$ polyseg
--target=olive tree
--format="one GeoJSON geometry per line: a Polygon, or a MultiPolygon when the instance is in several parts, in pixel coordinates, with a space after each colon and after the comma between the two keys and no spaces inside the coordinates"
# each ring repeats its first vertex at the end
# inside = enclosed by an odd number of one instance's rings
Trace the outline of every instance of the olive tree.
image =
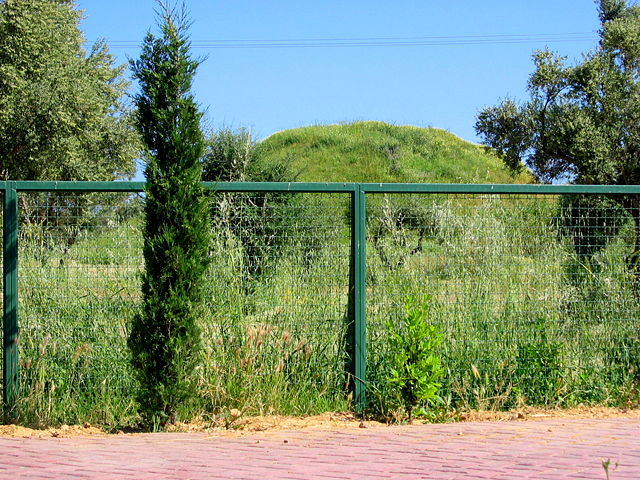
{"type": "Polygon", "coordinates": [[[106,43],[98,40],[87,53],[83,47],[84,40],[80,25],[82,14],[71,0],[0,0],[0,180],[108,180],[131,177],[135,172],[135,159],[139,152],[138,136],[131,124],[124,100],[129,84],[123,76],[124,66],[115,66],[115,58],[109,53],[106,43]]]}
{"type": "MultiPolygon", "coordinates": [[[[511,169],[518,170],[527,167],[542,181],[569,181],[579,184],[638,184],[640,180],[640,6],[627,4],[626,0],[598,0],[601,25],[597,47],[584,55],[580,62],[569,66],[566,59],[548,50],[539,51],[533,54],[535,69],[528,82],[529,100],[520,104],[508,98],[496,106],[483,109],[478,116],[475,128],[486,145],[494,149],[511,169]]],[[[594,248],[584,250],[584,244],[595,244],[596,250],[604,244],[601,237],[611,238],[622,224],[616,211],[616,207],[635,222],[635,249],[628,259],[629,265],[640,277],[640,198],[636,196],[614,196],[597,199],[574,198],[566,211],[591,211],[586,220],[584,215],[577,219],[577,231],[581,230],[589,238],[576,243],[576,251],[593,254],[594,248]]]]}

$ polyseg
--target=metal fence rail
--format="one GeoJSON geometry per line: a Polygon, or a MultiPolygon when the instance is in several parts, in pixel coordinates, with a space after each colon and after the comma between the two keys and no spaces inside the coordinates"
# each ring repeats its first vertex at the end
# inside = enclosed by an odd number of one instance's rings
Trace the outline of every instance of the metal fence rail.
{"type": "MultiPolygon", "coordinates": [[[[267,404],[279,395],[300,396],[315,389],[321,397],[344,396],[345,386],[358,409],[387,394],[388,320],[401,322],[407,297],[428,297],[430,319],[445,339],[440,354],[446,372],[442,392],[453,404],[476,408],[499,408],[519,403],[558,404],[574,401],[606,402],[625,393],[640,381],[640,343],[637,320],[640,309],[635,225],[630,206],[638,203],[640,186],[470,185],[285,183],[204,183],[212,202],[212,264],[208,284],[209,308],[203,320],[206,362],[201,372],[202,391],[215,405],[240,388],[274,392],[272,397],[255,400],[267,404]]],[[[49,414],[63,395],[85,396],[92,409],[104,399],[121,398],[120,410],[130,408],[133,379],[126,348],[127,324],[140,307],[138,275],[143,267],[141,240],[143,182],[0,182],[3,205],[3,405],[6,412],[17,406],[49,414]]]]}

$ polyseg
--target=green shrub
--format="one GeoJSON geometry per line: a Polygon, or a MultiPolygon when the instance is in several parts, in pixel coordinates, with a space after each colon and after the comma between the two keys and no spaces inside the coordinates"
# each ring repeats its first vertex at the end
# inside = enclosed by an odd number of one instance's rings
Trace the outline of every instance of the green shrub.
{"type": "Polygon", "coordinates": [[[594,195],[563,195],[560,200],[558,220],[559,230],[562,236],[571,237],[576,254],[581,258],[591,259],[594,255],[601,251],[613,240],[624,225],[630,218],[626,210],[615,200],[607,197],[594,195]]]}
{"type": "MultiPolygon", "coordinates": [[[[243,278],[246,290],[251,291],[250,285],[266,272],[271,271],[281,255],[284,248],[296,238],[292,233],[298,223],[308,222],[308,217],[302,210],[304,206],[298,199],[299,195],[279,192],[228,192],[216,194],[212,207],[212,221],[216,228],[230,228],[243,246],[243,278]],[[299,212],[295,217],[290,216],[292,212],[299,212]]],[[[201,160],[203,171],[202,177],[204,181],[292,182],[296,180],[297,175],[291,168],[291,158],[279,159],[268,163],[262,162],[256,152],[256,143],[252,138],[250,130],[243,128],[236,130],[224,128],[210,132],[206,140],[205,152],[201,160]]],[[[301,233],[305,229],[298,229],[297,233],[301,233]]]]}
{"type": "Polygon", "coordinates": [[[398,393],[411,423],[414,408],[421,406],[431,406],[440,400],[438,393],[441,386],[440,379],[443,373],[441,362],[438,354],[438,350],[442,342],[442,337],[437,328],[429,322],[429,297],[425,298],[421,303],[414,298],[409,296],[405,305],[405,317],[400,323],[396,323],[391,320],[387,321],[387,332],[389,336],[390,352],[390,359],[389,381],[398,393]]]}

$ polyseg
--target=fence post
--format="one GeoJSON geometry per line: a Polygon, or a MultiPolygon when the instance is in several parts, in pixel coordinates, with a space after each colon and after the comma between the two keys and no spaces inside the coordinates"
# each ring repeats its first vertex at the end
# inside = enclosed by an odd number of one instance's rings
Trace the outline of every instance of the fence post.
{"type": "Polygon", "coordinates": [[[351,197],[351,248],[350,263],[349,308],[348,354],[349,358],[348,372],[350,380],[350,387],[356,410],[362,410],[366,405],[366,283],[365,279],[366,271],[366,200],[365,193],[360,184],[356,184],[351,197]]]}
{"type": "Polygon", "coordinates": [[[17,264],[18,260],[18,196],[16,188],[16,182],[6,182],[7,187],[4,192],[3,211],[3,265],[4,271],[3,302],[3,404],[5,417],[9,420],[12,413],[18,390],[18,290],[17,286],[18,280],[17,264]]]}

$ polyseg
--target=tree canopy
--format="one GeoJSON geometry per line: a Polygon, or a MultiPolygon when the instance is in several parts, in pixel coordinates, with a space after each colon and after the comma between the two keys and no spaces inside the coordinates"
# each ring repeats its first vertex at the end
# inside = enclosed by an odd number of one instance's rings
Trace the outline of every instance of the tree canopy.
{"type": "Polygon", "coordinates": [[[88,53],[83,48],[84,38],[79,26],[82,15],[73,0],[0,0],[0,180],[108,180],[132,176],[135,172],[135,159],[138,154],[138,135],[129,123],[127,109],[122,99],[129,85],[123,76],[124,67],[115,66],[114,58],[103,41],[96,42],[88,53]]]}
{"type": "MultiPolygon", "coordinates": [[[[583,55],[582,61],[568,66],[566,58],[553,53],[547,49],[534,54],[535,69],[528,82],[530,100],[520,105],[510,98],[481,111],[475,126],[485,144],[494,149],[514,172],[527,166],[542,182],[568,181],[580,184],[640,184],[640,6],[627,4],[627,0],[599,0],[600,38],[598,46],[594,50],[583,55]]],[[[561,216],[573,238],[574,247],[579,257],[589,260],[614,237],[629,217],[635,222],[635,246],[627,258],[628,269],[634,272],[635,284],[640,286],[640,197],[631,195],[605,197],[577,196],[563,199],[561,216]]]]}
{"type": "Polygon", "coordinates": [[[582,61],[574,65],[567,65],[567,59],[548,50],[539,51],[534,54],[535,69],[528,82],[530,101],[520,104],[511,99],[506,99],[494,107],[486,108],[480,112],[475,127],[485,144],[496,150],[510,168],[517,170],[527,166],[542,181],[568,180],[582,184],[637,184],[640,180],[640,6],[630,5],[624,0],[599,0],[599,10],[601,23],[599,44],[594,50],[584,55],[582,61]]]}

